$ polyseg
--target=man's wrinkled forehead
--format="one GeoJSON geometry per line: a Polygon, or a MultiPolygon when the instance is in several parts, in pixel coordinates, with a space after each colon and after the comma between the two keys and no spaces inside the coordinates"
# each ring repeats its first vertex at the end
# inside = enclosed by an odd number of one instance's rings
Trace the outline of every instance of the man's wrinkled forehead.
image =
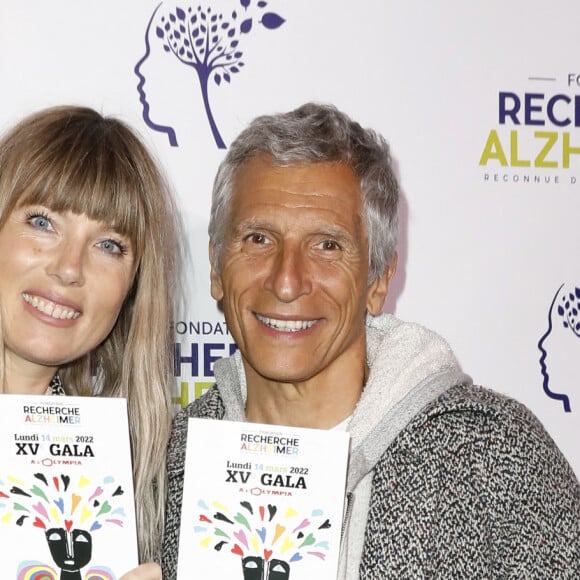
{"type": "Polygon", "coordinates": [[[266,182],[270,178],[277,175],[294,176],[299,180],[304,171],[310,168],[326,168],[330,170],[339,170],[353,178],[352,184],[357,194],[362,197],[360,180],[356,172],[351,165],[342,160],[318,161],[296,159],[291,161],[282,161],[265,152],[261,152],[247,159],[237,167],[233,174],[232,185],[232,193],[235,194],[244,189],[244,185],[249,181],[253,183],[260,182],[266,182]]]}
{"type": "Polygon", "coordinates": [[[225,233],[227,237],[242,224],[251,224],[251,227],[257,227],[270,221],[312,220],[312,228],[338,236],[341,231],[348,230],[352,236],[361,240],[366,237],[366,230],[361,192],[358,178],[347,164],[331,162],[297,163],[280,165],[269,156],[264,155],[247,160],[237,171],[232,189],[232,195],[229,206],[228,229],[225,233]]]}

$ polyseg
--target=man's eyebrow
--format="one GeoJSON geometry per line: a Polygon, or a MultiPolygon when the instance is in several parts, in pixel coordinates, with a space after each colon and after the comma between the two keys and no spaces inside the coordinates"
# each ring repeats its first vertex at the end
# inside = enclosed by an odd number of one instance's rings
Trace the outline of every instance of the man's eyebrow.
{"type": "Polygon", "coordinates": [[[315,224],[309,235],[322,238],[330,238],[342,243],[354,243],[355,239],[352,232],[338,226],[334,226],[322,225],[317,228],[315,224]]]}
{"type": "Polygon", "coordinates": [[[348,232],[341,228],[337,227],[321,227],[312,230],[314,235],[327,236],[337,238],[350,238],[352,237],[348,232]]]}
{"type": "MultiPolygon", "coordinates": [[[[309,234],[310,236],[325,237],[333,238],[343,242],[353,240],[353,235],[343,228],[336,226],[329,226],[328,224],[320,225],[313,224],[313,226],[309,234]]],[[[254,230],[271,230],[275,228],[270,221],[262,219],[254,219],[250,218],[235,225],[232,231],[233,235],[239,235],[254,230]]]]}
{"type": "Polygon", "coordinates": [[[233,229],[234,233],[244,232],[249,230],[260,229],[272,229],[272,224],[268,221],[261,219],[253,219],[251,218],[238,223],[233,229]]]}

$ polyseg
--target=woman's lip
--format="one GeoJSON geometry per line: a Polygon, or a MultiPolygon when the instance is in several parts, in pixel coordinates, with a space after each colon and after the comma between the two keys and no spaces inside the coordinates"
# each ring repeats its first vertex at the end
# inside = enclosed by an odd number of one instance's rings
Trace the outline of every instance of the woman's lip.
{"type": "Polygon", "coordinates": [[[54,325],[61,327],[68,327],[75,324],[82,314],[79,310],[65,306],[61,304],[33,294],[29,294],[24,292],[22,296],[25,308],[31,315],[47,324],[54,325]]]}
{"type": "Polygon", "coordinates": [[[70,309],[82,314],[82,308],[80,304],[70,299],[64,297],[52,292],[47,292],[35,290],[26,290],[22,293],[28,295],[32,297],[36,297],[46,301],[52,302],[58,306],[62,306],[66,308],[70,309]]]}
{"type": "Polygon", "coordinates": [[[67,328],[76,325],[81,318],[81,314],[71,309],[66,309],[67,314],[63,318],[62,316],[62,312],[57,312],[57,309],[65,307],[55,306],[51,313],[44,312],[23,298],[23,304],[26,311],[34,318],[44,323],[54,327],[67,328]],[[68,313],[72,313],[69,317],[68,313]]]}

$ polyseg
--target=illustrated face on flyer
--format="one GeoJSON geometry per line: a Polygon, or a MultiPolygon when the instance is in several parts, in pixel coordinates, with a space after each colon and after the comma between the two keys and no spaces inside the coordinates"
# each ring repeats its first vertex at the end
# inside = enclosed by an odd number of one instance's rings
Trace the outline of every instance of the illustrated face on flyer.
{"type": "Polygon", "coordinates": [[[216,501],[209,505],[201,499],[197,504],[198,510],[197,522],[193,529],[199,540],[200,547],[211,548],[216,552],[229,553],[241,559],[241,568],[243,580],[288,580],[290,573],[291,565],[305,559],[317,559],[324,562],[331,547],[330,535],[332,524],[322,509],[314,509],[307,515],[292,507],[279,508],[272,503],[265,504],[258,501],[241,501],[232,509],[216,501]]]}
{"type": "MultiPolygon", "coordinates": [[[[84,476],[70,476],[63,474],[51,477],[37,471],[28,482],[13,476],[0,478],[0,523],[6,525],[16,525],[13,534],[25,533],[27,527],[40,536],[44,533],[47,549],[30,555],[34,560],[24,560],[19,563],[22,578],[36,578],[29,574],[33,568],[40,573],[40,565],[45,564],[45,575],[55,564],[60,577],[69,580],[82,580],[81,572],[91,561],[94,543],[98,543],[100,530],[106,527],[123,527],[126,517],[122,487],[110,476],[96,483],[84,476]],[[52,564],[46,561],[46,552],[52,557],[52,564]]],[[[101,567],[102,579],[115,578],[113,573],[101,567]]],[[[96,579],[96,568],[90,571],[96,579]]]]}
{"type": "Polygon", "coordinates": [[[50,551],[54,561],[61,570],[69,572],[75,572],[89,563],[91,559],[92,547],[92,537],[88,531],[75,529],[69,532],[62,528],[52,528],[46,531],[46,536],[50,551]]]}

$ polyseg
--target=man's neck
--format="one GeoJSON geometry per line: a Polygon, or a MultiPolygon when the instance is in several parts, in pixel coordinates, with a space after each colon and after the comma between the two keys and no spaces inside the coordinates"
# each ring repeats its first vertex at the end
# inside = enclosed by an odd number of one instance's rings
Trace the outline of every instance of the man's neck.
{"type": "Polygon", "coordinates": [[[326,370],[312,378],[296,383],[276,382],[259,375],[246,364],[247,391],[246,418],[251,422],[323,429],[333,428],[352,414],[359,400],[364,387],[367,370],[365,362],[361,361],[356,367],[350,366],[347,370],[334,368],[326,370]]]}

